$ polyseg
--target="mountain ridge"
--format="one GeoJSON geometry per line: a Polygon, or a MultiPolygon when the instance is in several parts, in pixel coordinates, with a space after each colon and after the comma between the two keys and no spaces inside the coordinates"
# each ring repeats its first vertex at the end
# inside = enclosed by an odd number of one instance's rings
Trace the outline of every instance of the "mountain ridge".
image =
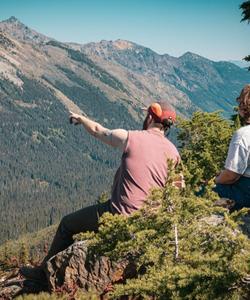
{"type": "Polygon", "coordinates": [[[167,99],[180,116],[188,117],[196,110],[211,110],[224,109],[226,117],[232,114],[235,100],[243,86],[250,81],[250,74],[245,70],[226,62],[213,62],[189,52],[178,58],[166,54],[161,56],[152,50],[129,41],[119,40],[113,42],[107,41],[82,45],[74,43],[63,43],[45,36],[22,24],[12,16],[8,21],[0,22],[0,137],[1,141],[0,148],[0,207],[0,217],[1,223],[0,243],[7,239],[18,237],[22,233],[35,231],[59,221],[61,216],[85,205],[95,202],[99,195],[111,185],[114,173],[119,164],[119,153],[82,133],[79,127],[71,127],[68,122],[68,111],[85,112],[91,118],[109,128],[137,129],[141,127],[144,116],[139,108],[159,99],[167,99]]]}
{"type": "Polygon", "coordinates": [[[32,29],[27,26],[14,16],[11,16],[11,17],[7,19],[0,22],[0,30],[1,30],[11,35],[20,41],[24,41],[27,42],[40,44],[50,40],[55,40],[32,29]]]}
{"type": "MultiPolygon", "coordinates": [[[[196,57],[202,58],[210,61],[214,61],[211,59],[209,59],[199,54],[189,51],[184,52],[182,55],[178,56],[172,56],[167,53],[160,54],[146,46],[143,46],[137,43],[128,40],[117,38],[119,39],[113,40],[106,40],[104,39],[99,42],[90,42],[82,44],[83,43],[68,42],[64,42],[64,44],[74,45],[77,46],[81,46],[94,45],[99,43],[102,44],[106,44],[108,43],[117,45],[117,48],[123,49],[121,45],[119,48],[119,45],[124,44],[130,44],[130,48],[136,47],[140,48],[144,48],[148,49],[159,56],[167,56],[173,58],[179,58],[188,56],[191,57],[191,56],[196,57]]],[[[0,21],[1,26],[2,25],[6,23],[22,27],[23,29],[27,29],[30,31],[34,32],[38,35],[44,37],[47,41],[52,40],[57,40],[55,39],[42,34],[27,26],[17,18],[14,16],[12,16],[7,19],[0,21]]],[[[232,63],[236,63],[240,62],[244,64],[245,63],[244,61],[236,60],[219,60],[218,62],[224,61],[227,62],[232,63]]]]}
{"type": "MultiPolygon", "coordinates": [[[[234,105],[234,100],[237,96],[236,89],[240,90],[238,83],[238,78],[246,78],[245,83],[249,83],[249,73],[243,70],[231,63],[225,62],[216,62],[200,56],[191,52],[187,52],[179,57],[174,57],[167,55],[159,55],[147,48],[141,47],[127,50],[117,51],[114,50],[114,43],[110,42],[106,43],[92,43],[83,45],[78,49],[86,54],[101,65],[107,66],[108,63],[114,63],[119,65],[126,69],[161,83],[166,86],[175,88],[187,96],[194,106],[201,109],[210,111],[220,109],[227,111],[227,117],[231,113],[234,105]],[[216,99],[212,90],[216,89],[216,93],[221,99],[216,99]],[[227,78],[223,75],[227,72],[227,78]]],[[[117,78],[120,75],[116,73],[117,78]]]]}

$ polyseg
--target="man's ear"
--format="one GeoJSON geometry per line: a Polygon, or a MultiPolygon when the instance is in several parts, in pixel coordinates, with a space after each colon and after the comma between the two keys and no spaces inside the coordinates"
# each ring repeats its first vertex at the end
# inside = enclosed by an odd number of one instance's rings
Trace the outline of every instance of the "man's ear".
{"type": "Polygon", "coordinates": [[[153,120],[153,118],[151,114],[149,114],[148,117],[148,121],[151,123],[153,120]]]}

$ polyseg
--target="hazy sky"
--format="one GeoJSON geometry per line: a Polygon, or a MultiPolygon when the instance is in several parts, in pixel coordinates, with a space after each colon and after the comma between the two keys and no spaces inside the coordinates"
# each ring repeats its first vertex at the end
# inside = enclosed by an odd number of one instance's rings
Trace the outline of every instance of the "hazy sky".
{"type": "Polygon", "coordinates": [[[174,56],[179,56],[188,51],[193,52],[214,60],[240,60],[250,53],[250,24],[240,22],[242,13],[238,6],[244,1],[231,0],[116,0],[0,0],[0,19],[3,20],[13,16],[37,31],[61,41],[68,41],[81,43],[96,42],[104,39],[107,40],[126,39],[150,48],[160,54],[167,53],[174,56]]]}

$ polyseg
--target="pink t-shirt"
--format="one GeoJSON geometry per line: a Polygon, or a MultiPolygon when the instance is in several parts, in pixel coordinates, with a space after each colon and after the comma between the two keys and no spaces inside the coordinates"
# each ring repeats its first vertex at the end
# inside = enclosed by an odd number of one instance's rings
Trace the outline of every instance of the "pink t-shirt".
{"type": "Polygon", "coordinates": [[[113,212],[128,215],[142,207],[142,206],[150,191],[154,187],[163,187],[165,183],[168,174],[167,167],[167,159],[173,159],[177,164],[181,158],[175,146],[164,136],[160,132],[153,129],[147,129],[149,130],[133,131],[129,131],[127,145],[122,157],[120,166],[117,171],[113,183],[111,201],[111,208],[113,212]]]}

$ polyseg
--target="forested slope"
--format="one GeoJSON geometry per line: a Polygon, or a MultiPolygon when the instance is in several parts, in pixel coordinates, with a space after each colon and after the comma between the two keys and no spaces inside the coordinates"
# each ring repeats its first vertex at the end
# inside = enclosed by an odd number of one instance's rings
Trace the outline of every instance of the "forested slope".
{"type": "Polygon", "coordinates": [[[71,126],[68,121],[68,110],[84,111],[88,116],[109,128],[141,129],[144,115],[140,111],[140,105],[146,105],[155,100],[166,99],[174,106],[178,114],[187,117],[197,109],[206,109],[223,108],[228,115],[234,103],[234,99],[244,84],[250,81],[249,73],[229,63],[217,63],[189,53],[179,58],[175,58],[168,55],[159,55],[151,50],[127,41],[102,42],[98,44],[80,45],[59,42],[36,32],[13,17],[0,23],[0,227],[0,244],[7,239],[18,237],[22,233],[35,231],[58,221],[63,215],[97,200],[99,194],[105,191],[109,193],[115,171],[118,166],[121,153],[102,144],[86,134],[82,128],[71,126]]]}
{"type": "MultiPolygon", "coordinates": [[[[0,81],[2,96],[2,108],[1,119],[2,125],[0,133],[1,144],[0,173],[1,178],[0,187],[1,211],[0,209],[1,229],[0,240],[16,237],[22,232],[33,231],[52,224],[64,214],[97,200],[98,195],[109,188],[114,170],[119,161],[119,151],[111,149],[92,138],[80,127],[70,126],[68,119],[68,112],[65,108],[55,97],[52,92],[37,81],[21,76],[24,83],[22,91],[11,84],[6,85],[4,81],[0,81]]],[[[126,107],[121,104],[113,106],[99,90],[90,86],[82,81],[82,86],[77,88],[77,94],[74,87],[69,88],[60,84],[60,89],[73,98],[78,105],[89,112],[95,119],[112,128],[119,127],[129,127],[122,120],[130,120],[129,128],[134,128],[138,125],[131,117],[126,107]],[[109,122],[104,120],[105,115],[109,115],[109,122]],[[81,104],[83,98],[88,100],[81,104]]]]}

